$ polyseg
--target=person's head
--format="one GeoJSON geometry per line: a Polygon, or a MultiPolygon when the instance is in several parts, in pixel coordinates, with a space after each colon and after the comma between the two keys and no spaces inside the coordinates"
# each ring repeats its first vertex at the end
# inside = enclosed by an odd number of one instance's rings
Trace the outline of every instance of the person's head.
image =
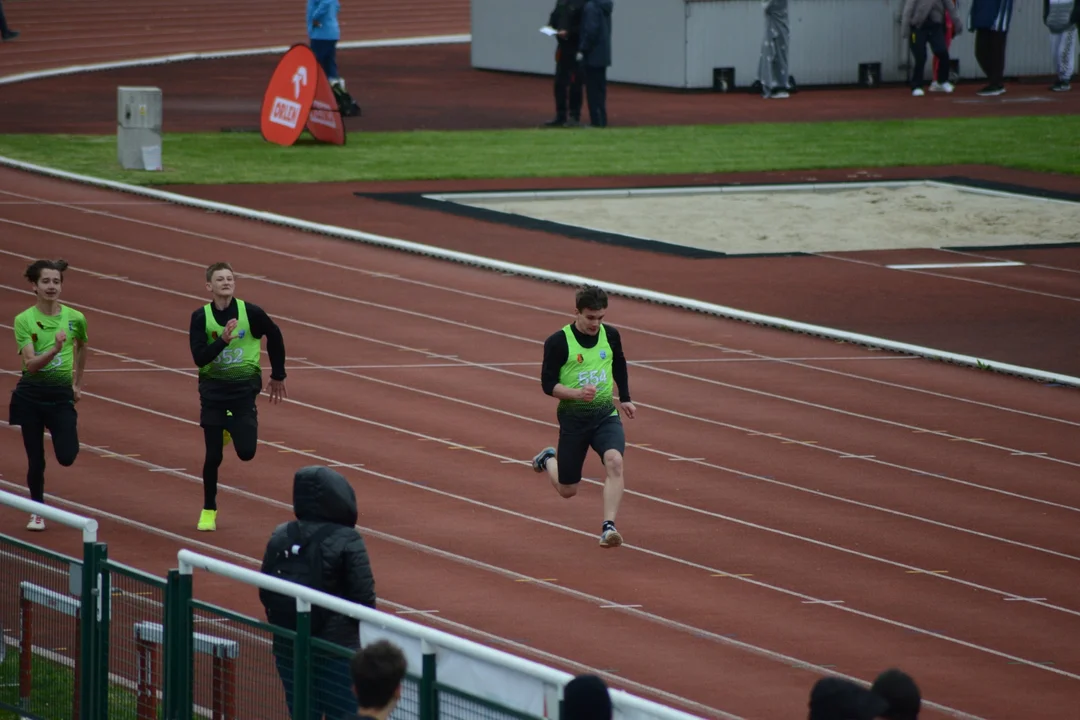
{"type": "Polygon", "coordinates": [[[608,296],[604,290],[595,286],[585,286],[577,290],[575,304],[577,314],[576,323],[579,330],[590,335],[597,334],[608,307],[608,296]]]}
{"type": "Polygon", "coordinates": [[[612,704],[607,686],[600,677],[588,674],[583,674],[575,677],[564,687],[563,712],[561,716],[562,720],[611,720],[613,715],[612,704]]]}
{"type": "Polygon", "coordinates": [[[58,300],[62,289],[64,271],[68,268],[68,263],[64,260],[38,260],[28,266],[24,274],[25,278],[31,283],[35,295],[40,299],[53,301],[58,300]]]}
{"type": "Polygon", "coordinates": [[[384,639],[369,644],[356,652],[350,662],[350,671],[360,710],[389,713],[400,699],[401,693],[401,685],[407,670],[407,662],[403,652],[396,646],[384,639]]]}
{"type": "Polygon", "coordinates": [[[889,708],[888,703],[881,697],[860,685],[844,678],[836,677],[826,677],[817,681],[810,692],[808,720],[873,720],[884,717],[889,708]]]}
{"type": "Polygon", "coordinates": [[[884,698],[889,705],[889,709],[882,717],[892,720],[917,720],[921,707],[921,694],[917,685],[911,676],[901,670],[893,668],[884,671],[876,679],[871,688],[874,693],[884,698]]]}
{"type": "Polygon", "coordinates": [[[206,271],[206,286],[208,291],[218,298],[232,298],[235,288],[235,279],[233,271],[229,263],[223,262],[218,262],[209,266],[206,271]]]}

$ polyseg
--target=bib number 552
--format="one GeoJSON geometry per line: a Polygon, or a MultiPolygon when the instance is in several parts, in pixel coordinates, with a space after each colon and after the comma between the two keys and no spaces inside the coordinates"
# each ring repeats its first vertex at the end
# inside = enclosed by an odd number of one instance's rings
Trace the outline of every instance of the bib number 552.
{"type": "Polygon", "coordinates": [[[217,366],[229,366],[241,363],[244,358],[243,350],[239,348],[224,348],[213,362],[217,366]]]}

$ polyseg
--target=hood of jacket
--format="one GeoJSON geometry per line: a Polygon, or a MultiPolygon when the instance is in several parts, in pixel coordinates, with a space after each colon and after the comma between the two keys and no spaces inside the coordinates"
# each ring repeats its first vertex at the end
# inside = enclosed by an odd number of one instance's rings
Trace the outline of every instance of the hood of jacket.
{"type": "Polygon", "coordinates": [[[613,11],[613,7],[614,3],[613,0],[593,0],[599,7],[605,16],[610,16],[613,11]]]}
{"type": "Polygon", "coordinates": [[[358,519],[358,509],[355,493],[352,487],[340,473],[324,466],[308,466],[297,470],[294,476],[293,493],[293,505],[296,518],[301,521],[320,522],[328,522],[353,527],[358,519]]]}

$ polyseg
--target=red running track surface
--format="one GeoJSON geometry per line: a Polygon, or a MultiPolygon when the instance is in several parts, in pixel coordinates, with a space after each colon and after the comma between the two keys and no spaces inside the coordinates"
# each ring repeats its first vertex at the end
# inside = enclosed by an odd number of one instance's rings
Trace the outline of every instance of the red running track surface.
{"type": "MultiPolygon", "coordinates": [[[[528,458],[555,439],[554,404],[538,387],[542,339],[569,320],[571,289],[8,171],[0,172],[0,308],[4,329],[32,301],[19,274],[39,254],[70,260],[64,300],[87,313],[92,351],[79,420],[83,451],[73,468],[47,468],[49,502],[98,518],[114,559],[163,576],[183,546],[256,567],[272,527],[290,517],[291,474],[304,463],[338,464],[356,490],[383,609],[438,611],[415,618],[570,670],[603,672],[612,684],[704,715],[755,718],[802,717],[811,684],[824,673],[842,673],[868,681],[890,665],[911,670],[931,703],[922,716],[1061,718],[1075,706],[1080,670],[1080,583],[1076,583],[1080,407],[1074,391],[620,299],[613,301],[608,319],[625,333],[639,418],[628,422],[627,493],[618,521],[628,545],[614,551],[599,548],[601,465],[590,457],[580,497],[564,502],[528,466],[528,458]],[[262,446],[250,464],[225,457],[218,532],[197,534],[202,454],[197,392],[186,337],[189,314],[205,301],[203,267],[224,258],[236,265],[241,296],[266,308],[283,328],[289,355],[289,402],[260,408],[262,446]]],[[[259,617],[256,591],[199,574],[196,596],[259,617]]],[[[21,493],[25,464],[18,432],[1,428],[0,487],[21,493]]],[[[31,540],[71,552],[74,534],[53,527],[31,540]]],[[[5,525],[21,528],[25,518],[3,510],[5,525]]],[[[16,380],[8,369],[0,382],[7,393],[16,380]]]]}
{"type": "MultiPolygon", "coordinates": [[[[227,4],[212,0],[147,0],[138,3],[110,0],[89,3],[72,0],[33,0],[33,2],[5,2],[5,12],[9,25],[22,34],[15,42],[4,42],[0,77],[63,67],[187,53],[225,51],[286,45],[307,41],[305,3],[292,0],[233,0],[227,4]]],[[[469,33],[469,4],[467,0],[408,0],[408,9],[401,0],[369,0],[342,3],[339,15],[342,42],[469,33]]],[[[145,69],[140,82],[146,83],[147,73],[145,69]]]]}

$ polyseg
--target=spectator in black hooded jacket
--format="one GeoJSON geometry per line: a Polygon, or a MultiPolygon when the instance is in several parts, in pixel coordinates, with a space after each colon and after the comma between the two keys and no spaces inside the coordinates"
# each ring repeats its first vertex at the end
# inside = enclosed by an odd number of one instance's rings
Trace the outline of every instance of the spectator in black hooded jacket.
{"type": "MultiPolygon", "coordinates": [[[[324,533],[318,544],[321,556],[321,591],[374,609],[376,605],[375,583],[364,540],[355,527],[359,515],[354,489],[340,473],[323,466],[308,466],[295,471],[293,488],[293,508],[299,527],[300,544],[317,533],[324,533]]],[[[312,650],[312,718],[345,718],[357,711],[357,700],[351,686],[350,656],[312,650]]],[[[340,614],[313,608],[313,623],[316,613],[322,612],[320,627],[313,637],[353,650],[359,649],[359,621],[340,614]]],[[[293,672],[294,650],[291,642],[275,635],[274,654],[291,715],[293,704],[293,672]]],[[[280,549],[293,544],[288,532],[290,523],[283,523],[275,529],[267,545],[262,568],[264,573],[280,549]]]]}
{"type": "Polygon", "coordinates": [[[582,17],[582,27],[577,58],[579,66],[584,73],[591,127],[607,127],[607,69],[612,63],[612,22],[613,0],[586,0],[582,17]]]}

